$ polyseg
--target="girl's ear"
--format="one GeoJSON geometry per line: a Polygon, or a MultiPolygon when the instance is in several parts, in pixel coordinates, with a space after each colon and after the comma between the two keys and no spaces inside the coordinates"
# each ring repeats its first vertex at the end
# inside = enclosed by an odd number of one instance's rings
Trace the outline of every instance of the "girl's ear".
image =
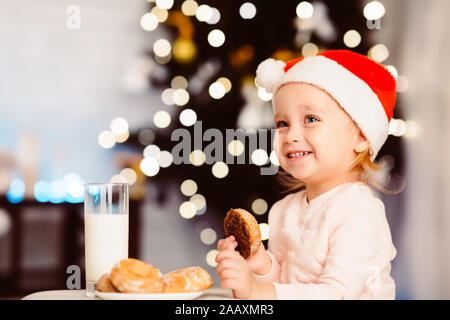
{"type": "Polygon", "coordinates": [[[360,131],[359,136],[358,143],[355,145],[354,150],[355,152],[360,153],[369,149],[370,147],[370,146],[368,141],[360,131]]]}

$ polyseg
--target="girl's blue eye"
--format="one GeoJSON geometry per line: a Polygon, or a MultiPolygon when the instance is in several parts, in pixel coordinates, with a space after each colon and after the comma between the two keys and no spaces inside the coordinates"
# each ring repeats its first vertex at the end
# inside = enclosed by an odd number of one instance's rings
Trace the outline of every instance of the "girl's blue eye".
{"type": "MultiPolygon", "coordinates": [[[[308,116],[307,115],[305,119],[307,119],[305,120],[312,119],[319,121],[318,120],[316,117],[309,115],[308,116]]],[[[312,123],[307,121],[306,121],[308,123],[312,123]]],[[[315,122],[314,120],[313,122],[315,122]]]]}
{"type": "Polygon", "coordinates": [[[284,121],[278,121],[276,124],[276,128],[283,127],[283,126],[287,126],[287,123],[284,121]]]}

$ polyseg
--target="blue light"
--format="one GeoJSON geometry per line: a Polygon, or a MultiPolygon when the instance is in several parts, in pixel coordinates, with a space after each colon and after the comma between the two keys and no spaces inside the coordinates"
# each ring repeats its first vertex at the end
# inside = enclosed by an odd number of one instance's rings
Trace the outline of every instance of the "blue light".
{"type": "Polygon", "coordinates": [[[65,191],[64,184],[62,180],[56,180],[51,182],[50,187],[50,194],[49,201],[52,203],[60,203],[64,202],[65,195],[65,191]]]}
{"type": "Polygon", "coordinates": [[[34,195],[37,201],[40,202],[48,202],[50,198],[50,183],[46,181],[41,180],[36,183],[34,187],[34,195]]]}
{"type": "Polygon", "coordinates": [[[11,181],[9,192],[8,190],[7,195],[7,199],[12,203],[17,203],[21,202],[24,198],[25,194],[25,185],[23,181],[19,179],[16,178],[11,181]]]}

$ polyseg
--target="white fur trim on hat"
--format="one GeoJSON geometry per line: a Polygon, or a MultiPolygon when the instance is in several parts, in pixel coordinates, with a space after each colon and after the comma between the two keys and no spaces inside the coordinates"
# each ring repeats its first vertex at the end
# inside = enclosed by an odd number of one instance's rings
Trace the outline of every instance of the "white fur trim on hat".
{"type": "Polygon", "coordinates": [[[263,88],[269,93],[273,93],[274,89],[285,74],[284,70],[285,62],[269,58],[260,63],[256,71],[256,75],[255,82],[258,86],[263,88]]]}
{"type": "Polygon", "coordinates": [[[278,90],[281,85],[292,82],[302,82],[312,84],[321,88],[330,94],[351,117],[358,125],[362,132],[368,140],[373,153],[370,159],[373,161],[384,143],[388,137],[389,123],[385,112],[383,106],[378,97],[372,90],[367,83],[347,69],[333,60],[322,56],[312,56],[304,59],[292,66],[276,84],[272,88],[274,93],[278,90]]]}

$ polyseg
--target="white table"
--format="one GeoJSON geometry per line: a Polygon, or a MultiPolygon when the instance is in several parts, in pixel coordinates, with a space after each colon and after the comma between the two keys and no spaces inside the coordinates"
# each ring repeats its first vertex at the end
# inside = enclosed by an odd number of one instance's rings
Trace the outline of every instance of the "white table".
{"type": "MultiPolygon", "coordinates": [[[[22,300],[99,300],[98,297],[91,298],[86,296],[85,290],[54,290],[50,291],[45,291],[33,293],[22,298],[22,300]]],[[[228,300],[233,299],[232,292],[230,289],[214,288],[214,287],[205,291],[205,293],[199,297],[194,300],[228,300]]]]}

